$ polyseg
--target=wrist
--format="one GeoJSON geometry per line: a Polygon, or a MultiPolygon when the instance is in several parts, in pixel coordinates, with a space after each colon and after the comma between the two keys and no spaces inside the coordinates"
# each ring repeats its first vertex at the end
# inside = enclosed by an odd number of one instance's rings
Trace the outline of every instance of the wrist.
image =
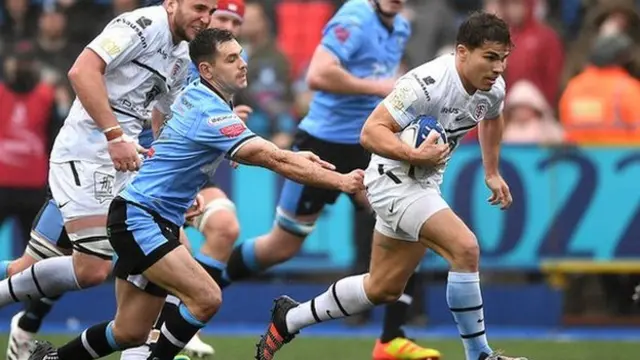
{"type": "Polygon", "coordinates": [[[103,134],[104,134],[108,142],[111,142],[120,138],[124,135],[124,133],[122,129],[118,124],[117,126],[109,127],[103,130],[103,134]]]}
{"type": "Polygon", "coordinates": [[[498,169],[494,169],[496,170],[485,171],[485,179],[489,179],[498,176],[500,176],[498,169]]]}

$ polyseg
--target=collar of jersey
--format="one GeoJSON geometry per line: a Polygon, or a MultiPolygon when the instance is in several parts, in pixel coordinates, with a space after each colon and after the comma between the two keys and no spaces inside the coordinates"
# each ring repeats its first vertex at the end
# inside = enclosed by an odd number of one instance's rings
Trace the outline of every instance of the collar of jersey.
{"type": "MultiPolygon", "coordinates": [[[[202,77],[200,77],[200,83],[210,90],[222,100],[222,101],[226,103],[225,99],[221,92],[209,83],[202,77]]],[[[233,103],[231,100],[228,104],[231,109],[233,109],[233,103]]]]}
{"type": "Polygon", "coordinates": [[[452,56],[452,61],[448,61],[448,66],[450,66],[451,70],[453,73],[454,81],[456,85],[456,86],[463,95],[467,100],[474,96],[473,95],[468,93],[465,88],[462,82],[461,74],[458,71],[456,65],[456,55],[452,53],[451,58],[452,56]]]}

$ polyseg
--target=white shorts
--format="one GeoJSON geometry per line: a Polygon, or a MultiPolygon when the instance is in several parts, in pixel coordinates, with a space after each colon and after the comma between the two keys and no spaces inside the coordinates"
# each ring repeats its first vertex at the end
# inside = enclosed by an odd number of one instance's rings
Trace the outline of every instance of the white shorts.
{"type": "MultiPolygon", "coordinates": [[[[125,187],[135,173],[116,171],[112,164],[108,165],[83,161],[73,161],[61,163],[50,163],[49,178],[49,184],[52,196],[61,212],[64,223],[77,218],[98,215],[108,215],[111,200],[125,187]]],[[[88,229],[76,234],[69,233],[69,238],[75,250],[98,256],[107,259],[111,258],[113,251],[109,242],[105,228],[88,229]]]]}
{"type": "Polygon", "coordinates": [[[434,182],[420,183],[399,171],[383,170],[370,166],[365,173],[365,183],[368,201],[377,215],[375,229],[382,234],[392,238],[414,242],[418,241],[421,228],[424,223],[438,211],[449,208],[447,202],[442,198],[438,184],[434,182]]]}

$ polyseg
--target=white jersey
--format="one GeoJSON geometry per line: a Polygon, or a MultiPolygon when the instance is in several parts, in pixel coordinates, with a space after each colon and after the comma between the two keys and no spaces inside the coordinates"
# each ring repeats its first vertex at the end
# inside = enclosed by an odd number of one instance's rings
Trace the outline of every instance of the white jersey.
{"type": "MultiPolygon", "coordinates": [[[[419,116],[431,116],[437,119],[445,130],[450,145],[454,150],[464,135],[477,126],[479,122],[485,119],[495,119],[501,114],[505,95],[505,83],[502,77],[498,78],[490,91],[476,91],[472,96],[465,90],[455,66],[455,55],[443,55],[412,70],[399,79],[394,88],[393,92],[384,100],[383,104],[403,129],[419,116]]],[[[409,167],[404,162],[389,159],[373,154],[369,166],[378,168],[382,165],[386,170],[400,169],[405,170],[409,167]]],[[[439,185],[442,181],[444,166],[434,172],[416,172],[424,176],[415,180],[422,182],[434,182],[439,185]]]]}
{"type": "MultiPolygon", "coordinates": [[[[151,111],[154,106],[165,115],[169,113],[172,102],[182,88],[185,81],[189,63],[188,44],[183,41],[174,45],[166,10],[161,6],[154,6],[139,9],[119,16],[110,22],[105,28],[87,47],[98,55],[106,64],[104,77],[110,106],[124,132],[137,140],[144,122],[151,117],[151,111]]],[[[83,160],[95,163],[111,164],[107,148],[106,138],[76,97],[69,114],[55,141],[50,162],[55,163],[83,160]]]]}

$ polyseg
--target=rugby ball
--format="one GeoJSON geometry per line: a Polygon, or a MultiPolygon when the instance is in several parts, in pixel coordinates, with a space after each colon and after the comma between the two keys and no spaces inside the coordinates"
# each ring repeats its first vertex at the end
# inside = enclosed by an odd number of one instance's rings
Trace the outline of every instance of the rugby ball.
{"type": "Polygon", "coordinates": [[[420,116],[409,124],[408,126],[404,128],[400,134],[400,139],[407,144],[415,148],[419,147],[426,139],[429,134],[433,131],[437,132],[440,135],[435,144],[447,144],[447,137],[444,129],[437,120],[437,119],[431,116],[420,116]]]}
{"type": "MultiPolygon", "coordinates": [[[[439,136],[435,144],[447,144],[447,138],[445,130],[435,117],[429,116],[420,116],[413,121],[406,127],[402,131],[400,134],[400,140],[414,148],[419,147],[426,139],[431,132],[437,132],[439,136]]],[[[428,175],[436,170],[433,169],[427,169],[408,164],[406,164],[407,176],[414,178],[421,178],[428,175]]]]}

